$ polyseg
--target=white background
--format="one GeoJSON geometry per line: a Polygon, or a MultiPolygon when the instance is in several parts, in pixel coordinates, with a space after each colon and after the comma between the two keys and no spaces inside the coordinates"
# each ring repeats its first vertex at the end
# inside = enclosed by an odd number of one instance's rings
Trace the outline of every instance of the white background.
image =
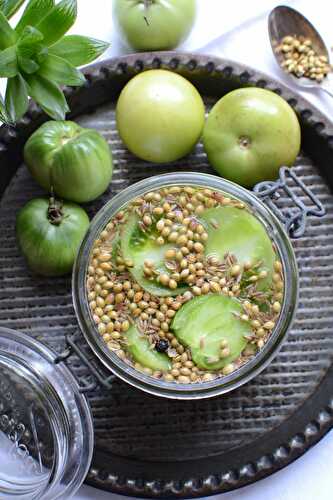
{"type": "MultiPolygon", "coordinates": [[[[231,0],[198,0],[199,13],[195,27],[187,42],[179,49],[193,51],[199,51],[222,56],[242,62],[264,71],[277,78],[284,79],[272,59],[267,33],[267,15],[270,9],[280,3],[276,1],[264,0],[231,0]]],[[[304,456],[283,470],[255,484],[237,491],[214,497],[229,500],[331,500],[333,496],[333,431],[304,456]]],[[[78,0],[79,12],[77,23],[71,31],[74,33],[83,34],[110,41],[111,47],[103,57],[111,57],[130,51],[122,45],[112,24],[112,0],[78,0]]],[[[293,6],[307,16],[320,31],[329,45],[333,45],[333,7],[332,0],[296,0],[284,3],[293,6]]],[[[113,500],[124,498],[84,486],[75,497],[75,500],[113,500]]],[[[303,94],[333,119],[333,99],[314,91],[303,94]]]]}

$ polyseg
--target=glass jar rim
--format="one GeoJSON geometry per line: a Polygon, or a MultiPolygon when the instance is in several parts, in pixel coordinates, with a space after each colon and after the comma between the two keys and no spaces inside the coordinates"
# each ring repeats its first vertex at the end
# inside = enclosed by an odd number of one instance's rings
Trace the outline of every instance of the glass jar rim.
{"type": "Polygon", "coordinates": [[[104,205],[91,221],[90,227],[81,245],[74,265],[72,277],[72,295],[75,312],[81,330],[91,349],[104,366],[126,382],[148,393],[172,399],[200,399],[214,396],[228,392],[246,383],[263,370],[271,361],[278,351],[291,325],[297,308],[298,298],[298,273],[296,259],[290,240],[276,215],[252,192],[234,183],[210,174],[191,172],[178,172],[154,176],[140,181],[124,189],[104,205]],[[285,282],[285,291],[278,321],[267,343],[253,358],[229,375],[217,378],[211,381],[192,384],[177,384],[154,378],[139,371],[125,363],[114,353],[107,348],[106,344],[100,337],[92,320],[86,296],[86,289],[85,282],[90,253],[93,243],[107,223],[116,213],[133,199],[153,190],[178,185],[200,186],[224,192],[246,203],[261,222],[275,244],[282,263],[285,282]]]}

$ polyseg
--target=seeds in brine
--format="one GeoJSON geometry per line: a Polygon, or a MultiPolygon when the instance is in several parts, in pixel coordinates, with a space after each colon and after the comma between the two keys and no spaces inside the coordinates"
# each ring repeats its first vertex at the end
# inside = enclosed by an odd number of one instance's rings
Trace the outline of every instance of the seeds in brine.
{"type": "Polygon", "coordinates": [[[264,227],[244,203],[223,193],[204,188],[178,185],[150,192],[133,200],[110,220],[94,243],[87,272],[87,298],[96,330],[112,353],[144,374],[171,383],[183,384],[208,382],[231,374],[256,354],[266,343],[275,327],[282,308],[284,284],[283,268],[272,242],[264,227]]]}

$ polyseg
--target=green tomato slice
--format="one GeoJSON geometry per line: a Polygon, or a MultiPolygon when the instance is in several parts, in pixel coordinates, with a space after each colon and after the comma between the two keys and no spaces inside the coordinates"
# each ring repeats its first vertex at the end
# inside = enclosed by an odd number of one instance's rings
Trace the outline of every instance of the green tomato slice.
{"type": "Polygon", "coordinates": [[[114,236],[112,240],[112,245],[111,256],[113,261],[115,261],[118,255],[118,252],[120,248],[120,236],[119,231],[117,231],[114,236]]]}
{"type": "Polygon", "coordinates": [[[260,270],[266,270],[268,273],[268,277],[258,282],[258,288],[266,288],[271,282],[274,263],[276,256],[270,239],[262,223],[253,215],[246,210],[233,207],[224,206],[208,209],[201,215],[201,221],[205,226],[208,234],[208,238],[205,251],[207,256],[215,256],[222,259],[227,252],[234,254],[241,265],[248,261],[255,263],[261,261],[260,270]]]}
{"type": "Polygon", "coordinates": [[[145,259],[153,262],[155,270],[165,273],[169,273],[164,264],[164,255],[167,249],[173,248],[171,244],[167,244],[160,246],[156,243],[155,238],[157,235],[153,230],[148,233],[143,232],[138,224],[139,220],[138,215],[132,214],[127,221],[122,230],[121,239],[121,248],[122,254],[125,259],[133,260],[134,266],[130,271],[137,282],[147,291],[152,294],[159,296],[175,296],[186,291],[189,287],[183,286],[173,290],[158,283],[156,279],[148,279],[144,276],[143,267],[145,259]]]}
{"type": "Polygon", "coordinates": [[[196,297],[185,304],[177,313],[172,323],[172,328],[176,336],[180,342],[190,348],[193,360],[202,369],[218,370],[239,357],[247,343],[245,336],[251,334],[251,328],[249,324],[239,319],[235,314],[242,314],[242,307],[239,301],[234,298],[218,294],[210,294],[204,296],[196,297]],[[221,343],[225,339],[230,350],[230,355],[225,358],[220,358],[221,343]]]}
{"type": "Polygon", "coordinates": [[[153,370],[163,371],[167,371],[171,368],[171,364],[167,355],[162,353],[157,352],[155,349],[151,349],[151,346],[147,338],[140,334],[136,327],[133,324],[129,329],[124,335],[124,336],[127,341],[127,349],[128,351],[138,363],[153,370]]]}

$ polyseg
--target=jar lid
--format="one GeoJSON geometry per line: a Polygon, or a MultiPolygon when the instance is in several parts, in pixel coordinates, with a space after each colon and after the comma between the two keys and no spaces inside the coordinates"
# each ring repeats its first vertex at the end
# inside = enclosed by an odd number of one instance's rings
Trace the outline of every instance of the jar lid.
{"type": "Polygon", "coordinates": [[[55,364],[57,354],[34,339],[24,334],[4,328],[0,329],[0,498],[8,499],[12,497],[29,500],[43,499],[68,498],[78,489],[84,480],[91,462],[93,447],[93,429],[92,416],[87,400],[80,392],[79,386],[71,372],[63,363],[55,364]]]}

